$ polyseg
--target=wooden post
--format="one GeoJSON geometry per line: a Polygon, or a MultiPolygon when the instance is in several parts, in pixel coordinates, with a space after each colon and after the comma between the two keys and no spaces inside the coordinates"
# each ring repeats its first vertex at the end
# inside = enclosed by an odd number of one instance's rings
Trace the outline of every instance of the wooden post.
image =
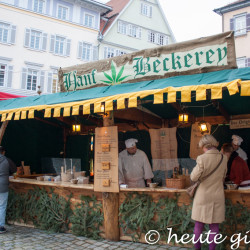
{"type": "MultiPolygon", "coordinates": [[[[105,235],[105,239],[112,241],[119,241],[120,239],[119,218],[119,193],[115,193],[105,192],[106,193],[102,193],[103,203],[104,221],[105,235]]],[[[103,126],[106,127],[114,125],[114,119],[113,112],[108,112],[103,118],[103,126]]]]}
{"type": "Polygon", "coordinates": [[[0,144],[1,144],[3,136],[7,127],[9,121],[4,121],[1,126],[0,131],[0,144]]]}

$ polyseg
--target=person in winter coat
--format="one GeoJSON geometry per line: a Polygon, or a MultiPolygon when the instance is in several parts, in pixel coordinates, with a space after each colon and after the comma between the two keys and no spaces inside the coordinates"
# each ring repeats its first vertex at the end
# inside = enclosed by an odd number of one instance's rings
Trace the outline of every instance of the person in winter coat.
{"type": "Polygon", "coordinates": [[[190,177],[193,182],[200,180],[208,175],[215,169],[216,171],[206,179],[202,181],[197,190],[194,198],[191,217],[195,222],[194,232],[195,236],[195,249],[201,249],[201,244],[199,240],[198,240],[203,230],[205,224],[209,224],[209,227],[211,231],[209,235],[209,241],[213,243],[209,243],[209,250],[213,250],[216,248],[216,244],[213,240],[215,235],[219,233],[219,223],[222,223],[225,219],[225,201],[224,188],[223,184],[227,171],[227,158],[217,150],[218,143],[216,139],[211,135],[204,135],[199,142],[199,146],[203,151],[205,153],[197,157],[196,163],[197,163],[192,172],[190,177]],[[219,163],[220,163],[219,167],[216,169],[219,163]]]}
{"type": "Polygon", "coordinates": [[[4,156],[5,154],[5,150],[1,145],[0,147],[0,234],[6,232],[5,226],[6,208],[7,208],[8,196],[9,175],[10,175],[16,172],[16,165],[11,160],[4,156]]]}

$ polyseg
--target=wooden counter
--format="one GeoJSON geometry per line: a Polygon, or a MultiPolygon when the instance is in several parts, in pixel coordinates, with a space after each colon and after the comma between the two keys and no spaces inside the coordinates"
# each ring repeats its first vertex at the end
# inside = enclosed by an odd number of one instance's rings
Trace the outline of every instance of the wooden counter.
{"type": "MultiPolygon", "coordinates": [[[[59,182],[43,181],[39,181],[35,179],[18,178],[16,179],[10,179],[10,187],[15,193],[19,194],[26,193],[31,190],[37,187],[45,189],[49,193],[52,187],[54,193],[66,199],[71,195],[70,203],[73,209],[77,204],[81,203],[81,196],[88,196],[90,197],[95,196],[98,203],[103,203],[103,197],[109,193],[94,192],[93,184],[73,184],[69,182],[59,182]]],[[[146,187],[144,188],[120,188],[119,197],[119,207],[123,204],[126,198],[130,195],[146,195],[151,196],[151,200],[153,203],[157,203],[160,201],[169,199],[176,199],[176,201],[177,207],[183,207],[183,205],[190,207],[192,201],[184,189],[172,189],[164,187],[152,188],[146,187]],[[178,199],[175,198],[177,193],[178,199]]],[[[241,204],[248,209],[250,208],[250,190],[225,190],[225,196],[231,203],[236,205],[241,204]]],[[[120,227],[120,240],[126,240],[130,241],[133,239],[129,236],[124,234],[124,233],[120,227]]],[[[145,242],[144,237],[139,240],[141,242],[145,242]]],[[[102,231],[105,231],[104,227],[102,226],[102,231]]]]}

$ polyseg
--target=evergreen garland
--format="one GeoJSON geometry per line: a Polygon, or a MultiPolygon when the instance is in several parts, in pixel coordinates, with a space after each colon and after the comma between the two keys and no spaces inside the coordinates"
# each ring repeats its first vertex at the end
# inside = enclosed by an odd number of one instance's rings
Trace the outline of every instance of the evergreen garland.
{"type": "Polygon", "coordinates": [[[57,194],[54,193],[52,188],[48,193],[44,188],[43,190],[37,187],[25,193],[16,193],[10,189],[9,196],[7,211],[7,220],[14,221],[22,221],[25,223],[31,222],[38,228],[50,231],[51,232],[63,232],[68,230],[68,226],[69,222],[68,218],[72,213],[70,206],[70,202],[71,196],[69,196],[67,200],[57,194]]]}
{"type": "MultiPolygon", "coordinates": [[[[167,228],[172,228],[171,235],[176,234],[179,241],[182,235],[186,234],[193,235],[194,224],[191,219],[192,204],[188,205],[178,206],[178,195],[176,194],[174,198],[165,197],[160,199],[157,203],[153,202],[152,197],[146,194],[132,193],[127,193],[125,201],[121,204],[119,213],[120,219],[120,225],[125,235],[131,236],[133,241],[138,241],[142,233],[145,234],[150,230],[157,230],[160,234],[162,240],[168,241],[169,231],[167,228]]],[[[230,245],[230,236],[236,233],[241,233],[242,238],[250,228],[250,209],[249,209],[241,204],[232,204],[231,200],[226,199],[226,221],[220,225],[220,233],[224,236],[222,237],[228,236],[227,240],[218,245],[217,249],[223,250],[228,249],[228,245],[230,245]]],[[[203,249],[207,249],[208,245],[204,244],[203,249]]],[[[206,224],[205,228],[208,232],[209,229],[206,224]]],[[[174,236],[171,241],[174,243],[174,236]]],[[[248,244],[245,249],[249,249],[248,244]]]]}
{"type": "Polygon", "coordinates": [[[102,224],[104,219],[103,215],[101,211],[102,207],[102,204],[97,202],[96,197],[80,196],[81,202],[82,203],[78,203],[75,208],[73,214],[70,219],[72,226],[71,231],[72,229],[73,234],[80,236],[83,236],[95,239],[99,239],[101,231],[99,229],[102,224]]]}

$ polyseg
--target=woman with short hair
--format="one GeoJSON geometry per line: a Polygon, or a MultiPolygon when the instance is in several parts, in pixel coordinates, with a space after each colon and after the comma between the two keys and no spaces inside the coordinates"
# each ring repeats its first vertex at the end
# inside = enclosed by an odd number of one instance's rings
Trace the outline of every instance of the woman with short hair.
{"type": "Polygon", "coordinates": [[[216,244],[213,240],[215,235],[219,233],[219,223],[222,223],[225,219],[225,202],[224,187],[223,185],[227,170],[227,161],[226,157],[221,154],[217,149],[218,143],[216,139],[211,135],[204,135],[201,139],[199,143],[199,147],[203,149],[203,154],[197,157],[196,163],[197,163],[192,172],[190,177],[192,181],[196,181],[201,180],[201,183],[198,188],[195,195],[193,203],[192,212],[192,218],[195,222],[194,232],[195,236],[195,249],[201,249],[201,244],[199,240],[198,240],[202,233],[205,224],[209,224],[209,227],[211,231],[209,235],[209,241],[213,243],[209,243],[209,250],[213,250],[216,248],[216,244]],[[212,173],[208,178],[202,181],[203,178],[210,174],[212,173]]]}

